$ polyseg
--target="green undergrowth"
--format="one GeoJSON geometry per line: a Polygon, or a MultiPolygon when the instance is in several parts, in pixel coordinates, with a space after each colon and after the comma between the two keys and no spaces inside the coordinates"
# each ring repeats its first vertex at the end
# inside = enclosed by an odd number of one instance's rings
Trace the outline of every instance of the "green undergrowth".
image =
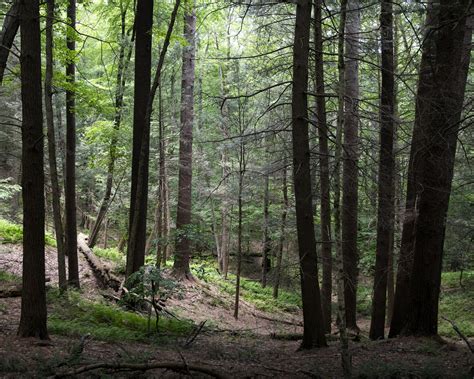
{"type": "Polygon", "coordinates": [[[0,283],[6,283],[4,282],[15,283],[19,283],[21,282],[21,278],[11,273],[1,270],[0,271],[0,283]]]}
{"type": "MultiPolygon", "coordinates": [[[[273,299],[273,286],[262,287],[258,281],[251,280],[241,277],[241,295],[242,299],[250,303],[254,304],[257,309],[269,312],[279,311],[294,312],[298,311],[301,307],[301,298],[298,293],[294,293],[280,289],[278,299],[273,299]]],[[[202,260],[193,264],[191,268],[194,275],[207,283],[214,284],[222,291],[230,295],[235,295],[236,275],[229,273],[226,280],[219,274],[214,263],[206,260],[202,260]]]]}
{"type": "Polygon", "coordinates": [[[459,338],[451,324],[442,318],[443,316],[454,322],[464,335],[469,338],[474,337],[474,318],[473,314],[474,306],[474,271],[463,272],[462,280],[460,284],[460,272],[448,272],[442,274],[442,288],[439,307],[439,334],[445,336],[459,338]]]}
{"type": "Polygon", "coordinates": [[[125,274],[126,264],[126,258],[125,254],[121,252],[116,248],[109,248],[105,249],[97,247],[94,247],[93,251],[95,255],[101,258],[112,262],[115,266],[114,271],[121,274],[125,274]]]}
{"type": "Polygon", "coordinates": [[[160,317],[157,331],[155,327],[155,318],[151,316],[150,323],[147,316],[122,309],[116,305],[88,300],[81,297],[80,293],[71,291],[61,295],[57,290],[50,290],[48,294],[48,302],[50,306],[50,311],[48,319],[48,328],[51,333],[55,334],[78,337],[88,335],[95,339],[109,342],[132,341],[154,343],[165,343],[189,335],[195,325],[191,321],[160,317]]]}
{"type": "MultiPolygon", "coordinates": [[[[23,230],[21,225],[15,224],[5,220],[0,219],[0,243],[11,243],[13,244],[22,243],[23,239],[23,230]]],[[[45,237],[45,242],[47,246],[56,247],[56,242],[53,236],[46,232],[45,237]]]]}

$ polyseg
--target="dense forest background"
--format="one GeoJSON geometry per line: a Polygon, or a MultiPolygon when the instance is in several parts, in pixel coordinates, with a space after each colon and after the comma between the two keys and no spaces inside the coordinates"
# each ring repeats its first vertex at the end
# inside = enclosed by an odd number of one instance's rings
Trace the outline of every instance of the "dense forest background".
{"type": "MultiPolygon", "coordinates": [[[[474,134],[472,126],[473,75],[470,69],[473,9],[470,1],[408,1],[400,3],[361,0],[273,2],[102,0],[65,1],[5,0],[0,3],[0,147],[0,237],[4,245],[23,242],[25,256],[44,255],[44,234],[36,215],[44,211],[46,244],[54,247],[54,280],[62,290],[83,286],[84,254],[107,287],[122,286],[131,291],[150,274],[152,283],[217,281],[221,292],[233,296],[232,313],[237,320],[241,298],[271,313],[294,310],[303,320],[302,348],[326,346],[326,335],[338,330],[344,376],[351,376],[349,339],[366,335],[374,340],[403,335],[440,335],[473,341],[474,329],[472,317],[474,213],[474,134]],[[33,148],[44,139],[44,155],[26,155],[25,134],[36,125],[37,139],[28,139],[33,148]],[[37,181],[36,194],[44,193],[44,205],[21,184],[41,178],[44,167],[44,187],[37,181]],[[456,297],[445,304],[444,283],[457,284],[456,297]],[[27,57],[37,55],[37,77],[27,57]],[[39,230],[43,241],[27,236],[39,230]],[[28,36],[22,29],[23,25],[33,25],[28,36]],[[36,119],[24,117],[41,109],[36,119]],[[39,19],[28,13],[31,9],[39,11],[39,19]]],[[[44,315],[22,316],[20,334],[47,338],[45,305],[44,315]]],[[[22,311],[28,308],[24,289],[44,284],[45,262],[24,259],[36,279],[23,283],[22,311]]],[[[171,296],[173,290],[164,283],[160,290],[139,293],[157,311],[154,295],[171,296]]],[[[45,292],[32,290],[35,301],[47,303],[45,292]]],[[[5,263],[0,272],[20,272],[5,263]]],[[[126,307],[137,306],[137,299],[127,299],[126,307]]],[[[47,274],[52,270],[46,248],[47,274]]]]}

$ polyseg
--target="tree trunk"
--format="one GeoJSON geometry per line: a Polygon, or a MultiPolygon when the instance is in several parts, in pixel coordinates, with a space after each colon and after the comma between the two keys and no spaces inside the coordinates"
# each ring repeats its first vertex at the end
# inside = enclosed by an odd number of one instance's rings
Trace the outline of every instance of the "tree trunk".
{"type": "Polygon", "coordinates": [[[48,340],[45,278],[45,234],[44,219],[45,211],[44,188],[43,137],[42,93],[41,84],[41,45],[39,3],[35,0],[22,0],[20,7],[21,43],[21,86],[22,108],[22,187],[23,209],[23,260],[21,314],[18,335],[22,337],[34,337],[48,340]]]}
{"type": "Polygon", "coordinates": [[[345,108],[343,156],[342,223],[342,245],[344,272],[344,292],[347,328],[357,329],[356,315],[357,293],[358,261],[357,239],[358,217],[358,126],[359,120],[358,109],[359,89],[358,66],[360,19],[359,0],[349,0],[347,8],[347,19],[345,31],[345,108]]]}
{"type": "Polygon", "coordinates": [[[146,236],[146,223],[148,179],[149,137],[149,128],[146,124],[146,112],[149,101],[151,81],[151,58],[153,15],[153,1],[138,0],[135,18],[136,35],[135,54],[135,72],[133,134],[132,169],[131,193],[129,223],[129,236],[127,254],[126,277],[137,271],[144,263],[146,236]],[[143,167],[143,172],[139,172],[140,163],[143,167]],[[143,163],[141,161],[143,150],[143,163]]]}
{"type": "Polygon", "coordinates": [[[283,196],[281,221],[280,232],[279,245],[276,259],[274,284],[273,291],[273,297],[278,299],[278,294],[279,290],[281,274],[283,252],[285,240],[286,224],[287,215],[288,207],[288,200],[287,177],[287,160],[285,159],[283,168],[282,173],[282,192],[283,196]]]}
{"type": "Polygon", "coordinates": [[[301,0],[297,3],[293,56],[292,116],[293,172],[295,196],[297,229],[303,309],[304,331],[301,348],[309,348],[326,346],[318,278],[316,246],[312,208],[310,161],[310,156],[308,134],[308,113],[307,108],[309,39],[310,32],[311,0],[301,0]]]}
{"type": "Polygon", "coordinates": [[[48,156],[50,171],[53,215],[58,257],[58,275],[59,287],[62,291],[67,288],[66,268],[64,246],[64,232],[61,214],[61,191],[59,183],[58,175],[56,151],[56,141],[54,123],[54,117],[52,99],[53,61],[53,22],[55,15],[54,9],[55,5],[54,0],[48,0],[47,5],[46,32],[46,47],[45,51],[46,57],[45,84],[45,108],[47,128],[48,148],[48,156]]]}
{"type": "Polygon", "coordinates": [[[66,67],[66,72],[68,87],[66,91],[66,161],[65,184],[65,250],[68,257],[68,282],[71,287],[79,288],[79,275],[77,245],[76,204],[76,176],[75,172],[76,150],[76,136],[75,83],[75,40],[72,34],[75,33],[76,19],[76,0],[69,0],[67,9],[68,25],[67,49],[71,55],[66,67]]]}
{"type": "Polygon", "coordinates": [[[11,49],[20,24],[19,12],[20,4],[19,0],[14,0],[10,8],[5,17],[0,37],[0,85],[2,85],[3,80],[9,54],[11,49]]]}
{"type": "Polygon", "coordinates": [[[433,29],[438,26],[438,9],[431,1],[428,5],[428,10],[425,23],[425,34],[419,72],[418,85],[416,100],[415,120],[411,143],[411,146],[407,178],[407,185],[404,215],[400,251],[398,261],[394,306],[390,328],[389,337],[394,337],[399,335],[406,322],[406,317],[408,313],[409,301],[409,290],[410,276],[413,264],[414,234],[415,223],[417,215],[416,185],[419,168],[414,164],[419,162],[419,160],[415,161],[416,151],[415,146],[419,146],[421,137],[422,137],[420,126],[421,115],[428,111],[428,97],[433,83],[431,66],[434,64],[435,50],[435,41],[433,29]]]}
{"type": "Polygon", "coordinates": [[[472,9],[472,2],[465,0],[454,1],[441,0],[439,7],[439,27],[435,39],[436,53],[435,64],[431,67],[433,80],[428,99],[428,111],[420,116],[420,128],[423,137],[420,144],[411,148],[417,150],[414,166],[420,168],[416,191],[419,211],[414,230],[414,256],[412,273],[410,283],[410,301],[408,309],[407,322],[403,330],[404,335],[436,335],[438,330],[438,310],[443,252],[446,224],[446,219],[453,175],[457,139],[463,104],[470,59],[473,22],[472,9]]]}
{"type": "MultiPolygon", "coordinates": [[[[153,111],[153,104],[157,89],[161,82],[161,74],[167,50],[168,49],[178,10],[180,4],[180,0],[176,0],[165,37],[156,68],[152,86],[145,91],[149,91],[147,96],[143,98],[143,94],[135,94],[137,99],[141,100],[136,105],[134,112],[140,123],[135,124],[140,131],[141,138],[138,160],[135,193],[136,197],[132,196],[130,214],[129,239],[128,244],[126,273],[128,276],[139,269],[144,263],[144,257],[145,253],[148,182],[150,130],[151,118],[153,111]],[[138,111],[142,109],[142,101],[147,101],[143,120],[142,115],[138,115],[138,111]]],[[[136,21],[146,18],[148,24],[144,25],[139,22],[140,26],[141,39],[151,37],[152,17],[148,11],[148,6],[152,6],[150,2],[146,2],[141,6],[140,13],[137,8],[136,21]]],[[[146,43],[142,43],[140,48],[136,48],[142,56],[138,65],[137,56],[135,61],[136,77],[135,83],[137,84],[137,74],[140,78],[141,73],[137,71],[141,67],[149,67],[148,59],[151,58],[151,53],[146,49],[151,47],[151,40],[146,43]]],[[[137,44],[139,32],[137,27],[137,44]]],[[[133,171],[133,161],[132,163],[132,173],[133,171]]],[[[138,90],[136,85],[135,92],[138,90]]]]}
{"type": "Polygon", "coordinates": [[[343,372],[345,378],[351,378],[352,365],[348,342],[346,316],[347,310],[345,303],[345,282],[344,260],[341,236],[341,211],[340,207],[341,189],[341,176],[340,178],[343,145],[342,144],[342,135],[345,121],[344,112],[344,107],[345,91],[347,87],[344,82],[345,72],[344,45],[347,14],[347,0],[342,0],[341,5],[338,42],[338,106],[337,123],[335,147],[334,190],[334,202],[333,206],[334,218],[334,229],[336,244],[336,259],[337,275],[336,279],[337,287],[337,303],[338,307],[337,324],[339,331],[339,335],[341,350],[341,360],[343,372]]]}
{"type": "Polygon", "coordinates": [[[128,36],[131,30],[126,31],[126,18],[127,8],[123,8],[123,4],[121,1],[121,35],[119,56],[116,82],[114,128],[114,132],[110,141],[107,172],[106,186],[97,217],[91,230],[88,241],[89,247],[93,248],[95,246],[101,226],[110,205],[117,152],[118,135],[121,123],[123,111],[123,101],[128,69],[129,64],[133,50],[133,45],[134,35],[132,35],[131,41],[128,41],[128,36]]]}
{"type": "Polygon", "coordinates": [[[374,340],[384,338],[387,288],[387,279],[394,222],[394,210],[393,195],[394,158],[393,154],[394,138],[394,65],[393,40],[393,24],[392,3],[388,0],[382,0],[380,21],[381,29],[381,74],[382,78],[380,108],[380,144],[378,188],[378,210],[376,256],[374,280],[371,324],[369,336],[374,340]]]}
{"type": "Polygon", "coordinates": [[[177,276],[181,278],[192,279],[189,265],[191,253],[191,242],[188,234],[191,226],[192,200],[192,153],[193,133],[194,111],[194,98],[193,98],[195,75],[195,47],[196,17],[194,7],[193,0],[187,0],[185,4],[184,27],[184,35],[187,42],[187,46],[183,47],[183,55],[181,105],[181,126],[180,135],[179,168],[178,197],[176,226],[177,232],[175,247],[174,271],[177,276]]]}
{"type": "Polygon", "coordinates": [[[330,333],[331,329],[332,278],[332,259],[331,220],[330,191],[329,162],[328,133],[328,128],[326,110],[326,100],[323,95],[325,92],[323,56],[322,13],[322,0],[316,0],[314,3],[315,26],[314,30],[315,58],[315,74],[316,94],[318,95],[316,99],[316,110],[319,141],[320,188],[321,204],[320,219],[322,244],[321,245],[322,275],[323,275],[322,282],[321,297],[325,332],[330,333]]]}
{"type": "MultiPolygon", "coordinates": [[[[238,199],[238,230],[237,251],[236,284],[236,288],[234,310],[234,315],[235,319],[238,319],[239,312],[240,290],[241,271],[242,261],[242,232],[243,210],[242,205],[243,182],[245,170],[245,147],[241,137],[240,141],[239,164],[239,176],[238,199]]],[[[242,137],[243,128],[240,122],[240,134],[242,137]]]]}
{"type": "Polygon", "coordinates": [[[269,174],[266,172],[264,180],[265,184],[264,185],[264,225],[263,248],[262,260],[262,264],[261,283],[263,288],[265,288],[267,284],[267,274],[271,267],[270,255],[271,251],[271,241],[269,233],[269,174]]]}

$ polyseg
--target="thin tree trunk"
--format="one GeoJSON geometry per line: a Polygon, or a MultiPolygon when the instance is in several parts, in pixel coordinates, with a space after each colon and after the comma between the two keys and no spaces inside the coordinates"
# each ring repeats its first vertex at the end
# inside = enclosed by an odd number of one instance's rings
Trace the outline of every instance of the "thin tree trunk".
{"type": "Polygon", "coordinates": [[[341,5],[338,45],[338,107],[335,154],[334,183],[334,202],[333,206],[334,218],[334,229],[336,245],[337,285],[337,302],[338,308],[337,323],[339,331],[340,344],[341,348],[341,360],[343,372],[345,378],[351,378],[352,365],[351,360],[351,356],[348,347],[348,342],[346,318],[347,310],[345,302],[345,281],[344,259],[342,247],[341,232],[341,211],[340,207],[341,189],[341,185],[340,168],[341,164],[343,147],[342,142],[342,135],[345,121],[344,112],[344,102],[346,86],[344,82],[345,74],[344,43],[344,33],[346,25],[347,11],[347,0],[342,0],[341,5]]]}
{"type": "Polygon", "coordinates": [[[326,100],[323,95],[325,92],[323,56],[322,13],[322,0],[315,0],[314,7],[315,26],[314,30],[315,58],[315,76],[316,92],[318,95],[316,99],[316,108],[319,142],[320,187],[321,205],[320,219],[322,244],[321,249],[322,271],[323,276],[322,281],[321,298],[324,321],[325,332],[330,334],[331,328],[332,279],[332,259],[331,220],[330,191],[329,162],[328,131],[326,109],[326,100]]]}
{"type": "Polygon", "coordinates": [[[34,337],[48,340],[45,277],[45,222],[44,178],[43,129],[41,74],[41,45],[39,3],[35,0],[22,0],[20,7],[21,39],[21,80],[22,116],[22,187],[23,209],[23,259],[21,313],[18,335],[22,337],[34,337]]]}
{"type": "Polygon", "coordinates": [[[67,41],[67,48],[72,56],[66,67],[66,72],[68,88],[66,91],[66,161],[65,184],[65,242],[66,254],[68,257],[68,284],[73,287],[79,288],[79,274],[77,244],[76,197],[76,176],[75,172],[76,150],[76,131],[75,88],[75,65],[74,61],[75,47],[75,39],[71,34],[75,33],[76,19],[76,0],[69,0],[67,9],[68,25],[69,27],[67,41]]]}
{"type": "Polygon", "coordinates": [[[265,173],[264,184],[264,229],[263,244],[262,263],[261,284],[264,289],[267,284],[267,274],[271,267],[270,259],[271,247],[271,241],[269,231],[269,174],[265,173]]]}
{"type": "Polygon", "coordinates": [[[285,241],[286,223],[288,207],[288,200],[287,177],[287,162],[285,158],[282,174],[282,192],[283,196],[281,222],[280,228],[280,232],[279,245],[277,253],[275,269],[275,277],[273,291],[273,297],[278,299],[278,294],[280,285],[282,265],[282,261],[284,245],[285,241]]]}
{"type": "MultiPolygon", "coordinates": [[[[234,308],[234,315],[235,319],[238,319],[239,312],[240,290],[241,271],[242,261],[242,234],[243,230],[242,226],[243,216],[242,200],[243,186],[243,182],[245,170],[245,148],[244,143],[241,138],[240,142],[239,163],[239,176],[238,199],[238,225],[237,256],[236,279],[236,288],[234,308]]],[[[242,136],[243,129],[240,122],[240,135],[242,136]]]]}
{"type": "Polygon", "coordinates": [[[56,240],[58,260],[58,275],[59,287],[62,291],[67,288],[66,268],[64,246],[64,232],[61,214],[61,191],[59,183],[58,174],[56,152],[56,140],[54,126],[54,118],[52,100],[53,60],[53,22],[55,15],[54,9],[55,5],[54,0],[48,0],[47,5],[46,30],[46,47],[45,51],[46,57],[45,84],[45,108],[47,128],[48,148],[48,157],[50,170],[53,216],[56,240]]]}
{"type": "Polygon", "coordinates": [[[122,118],[123,110],[123,101],[126,82],[128,69],[129,64],[133,50],[132,45],[134,38],[133,34],[131,41],[128,41],[128,35],[131,30],[126,33],[126,17],[127,9],[122,7],[124,3],[120,2],[121,10],[121,36],[119,57],[116,81],[115,105],[114,128],[114,132],[110,141],[107,172],[106,186],[99,210],[93,226],[90,233],[88,241],[88,247],[93,248],[96,243],[101,226],[110,205],[117,152],[118,136],[122,118]]]}
{"type": "Polygon", "coordinates": [[[358,267],[358,250],[357,246],[358,224],[358,126],[359,120],[358,109],[359,89],[358,66],[360,22],[360,5],[359,0],[349,0],[347,8],[347,19],[345,31],[345,53],[346,59],[345,66],[345,112],[344,129],[342,210],[341,215],[342,245],[345,287],[344,289],[347,328],[358,330],[356,318],[358,267]]]}
{"type": "Polygon", "coordinates": [[[381,58],[382,62],[381,67],[382,82],[381,87],[380,122],[381,126],[380,139],[378,206],[376,256],[374,280],[371,324],[369,336],[374,340],[384,338],[386,308],[387,278],[389,267],[389,259],[392,241],[394,219],[393,221],[394,211],[393,195],[394,158],[393,154],[394,138],[394,63],[393,40],[393,21],[392,4],[390,0],[382,0],[380,21],[381,29],[381,43],[382,49],[381,58]]]}
{"type": "Polygon", "coordinates": [[[187,46],[183,47],[182,87],[181,100],[181,126],[180,135],[179,168],[178,197],[176,226],[177,232],[175,247],[174,271],[177,276],[181,278],[192,279],[189,265],[191,253],[191,242],[188,235],[191,224],[192,204],[192,153],[193,133],[194,111],[194,98],[193,98],[195,75],[195,47],[196,17],[194,7],[193,0],[186,0],[185,4],[184,27],[184,35],[187,42],[187,46]]]}
{"type": "Polygon", "coordinates": [[[304,327],[303,340],[300,348],[309,348],[326,346],[318,278],[316,245],[312,207],[310,163],[310,156],[308,134],[308,113],[307,109],[309,38],[310,32],[311,0],[302,0],[297,3],[295,31],[293,51],[293,78],[292,101],[292,132],[293,154],[293,172],[296,208],[296,217],[299,254],[304,327]]]}
{"type": "Polygon", "coordinates": [[[446,220],[454,168],[457,141],[471,53],[472,30],[474,21],[472,1],[466,0],[441,0],[439,7],[439,27],[436,34],[436,53],[435,64],[431,67],[433,80],[428,99],[428,112],[420,116],[420,127],[423,137],[420,144],[411,148],[417,150],[414,166],[420,168],[416,191],[419,211],[414,232],[415,237],[413,266],[410,282],[410,299],[406,324],[402,332],[406,335],[436,335],[438,331],[438,310],[443,252],[446,227],[446,220]]]}
{"type": "Polygon", "coordinates": [[[14,40],[19,28],[20,24],[19,12],[20,4],[19,0],[14,0],[10,8],[5,17],[2,29],[0,36],[0,85],[2,85],[3,80],[9,54],[11,49],[13,45],[14,40]]]}

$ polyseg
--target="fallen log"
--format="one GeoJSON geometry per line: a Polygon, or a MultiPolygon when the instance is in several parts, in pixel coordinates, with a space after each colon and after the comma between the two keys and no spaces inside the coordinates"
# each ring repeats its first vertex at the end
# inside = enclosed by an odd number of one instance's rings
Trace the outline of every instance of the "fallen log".
{"type": "Polygon", "coordinates": [[[156,369],[166,369],[179,372],[184,372],[188,373],[192,371],[203,373],[215,378],[222,379],[231,378],[225,374],[210,368],[204,366],[191,364],[172,362],[157,362],[155,363],[136,364],[132,363],[96,363],[85,366],[63,373],[58,373],[49,378],[61,378],[73,376],[86,372],[99,369],[120,370],[146,371],[156,369]]]}
{"type": "Polygon", "coordinates": [[[0,298],[4,298],[21,297],[22,288],[21,285],[10,285],[12,286],[8,286],[0,288],[0,298]]]}
{"type": "Polygon", "coordinates": [[[110,272],[110,268],[102,263],[101,261],[93,252],[89,247],[87,243],[87,236],[81,233],[80,232],[77,239],[78,247],[79,251],[83,253],[85,257],[92,269],[94,273],[104,286],[109,287],[117,291],[121,288],[121,280],[110,272]]]}

